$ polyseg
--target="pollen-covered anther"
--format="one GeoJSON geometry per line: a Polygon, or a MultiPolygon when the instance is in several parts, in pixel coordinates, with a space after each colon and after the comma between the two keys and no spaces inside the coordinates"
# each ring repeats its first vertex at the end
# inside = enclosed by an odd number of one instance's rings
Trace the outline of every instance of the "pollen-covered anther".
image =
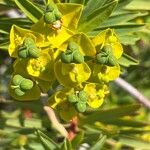
{"type": "Polygon", "coordinates": [[[62,20],[58,20],[56,21],[52,24],[52,28],[58,30],[60,30],[62,26],[62,20]]]}

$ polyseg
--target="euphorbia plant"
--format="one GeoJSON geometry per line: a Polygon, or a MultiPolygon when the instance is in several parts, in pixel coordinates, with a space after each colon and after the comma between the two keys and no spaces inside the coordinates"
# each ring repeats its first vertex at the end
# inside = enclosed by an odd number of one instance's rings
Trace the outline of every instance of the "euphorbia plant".
{"type": "MultiPolygon", "coordinates": [[[[64,106],[69,111],[71,106],[73,112],[68,119],[69,120],[78,114],[86,111],[87,107],[98,108],[102,105],[106,95],[109,93],[108,87],[108,82],[117,78],[120,74],[120,68],[118,60],[122,56],[123,50],[121,44],[114,31],[110,29],[107,29],[92,37],[87,36],[84,30],[78,30],[82,24],[78,25],[82,11],[82,5],[76,4],[55,3],[51,1],[47,3],[43,17],[36,23],[32,26],[30,30],[23,29],[17,26],[12,26],[10,37],[10,43],[9,50],[10,56],[17,58],[14,64],[14,74],[11,82],[10,83],[10,94],[19,100],[36,100],[40,97],[40,93],[47,92],[50,90],[55,81],[64,87],[50,95],[49,102],[50,106],[58,110],[64,106]],[[26,81],[27,91],[20,87],[14,88],[13,82],[17,77],[21,86],[23,82],[19,80],[20,75],[24,77],[28,80],[32,82],[32,88],[26,81]],[[31,97],[30,92],[35,88],[35,93],[31,97]],[[23,64],[23,69],[19,67],[23,64]]],[[[65,115],[63,118],[67,118],[65,115]]]]}
{"type": "MultiPolygon", "coordinates": [[[[52,110],[56,112],[61,120],[66,123],[71,122],[74,127],[69,133],[74,134],[67,137],[72,140],[80,129],[76,128],[78,124],[82,126],[90,118],[85,119],[91,112],[100,111],[103,104],[107,96],[111,92],[109,89],[109,83],[119,77],[122,71],[122,66],[129,66],[131,64],[137,64],[137,61],[125,54],[123,50],[122,40],[119,36],[123,33],[117,31],[118,25],[111,26],[108,19],[119,2],[115,0],[105,1],[96,1],[97,6],[90,0],[86,3],[78,4],[76,0],[71,2],[76,2],[76,3],[69,3],[57,0],[49,0],[44,6],[43,10],[41,10],[29,1],[16,0],[15,2],[34,23],[28,29],[20,27],[16,25],[12,25],[10,32],[10,42],[8,50],[10,57],[16,58],[13,64],[13,72],[9,86],[10,95],[15,99],[21,101],[39,100],[42,94],[46,93],[48,96],[47,106],[52,110]],[[29,11],[31,7],[34,11],[30,15],[29,11]],[[25,7],[26,3],[30,7],[25,7]],[[125,65],[127,61],[129,65],[125,65]]],[[[93,119],[93,125],[97,120],[91,116],[91,120],[93,119]]],[[[36,135],[43,136],[38,130],[36,135]]],[[[56,126],[59,132],[62,126],[56,126]]],[[[99,122],[97,122],[96,127],[100,126],[99,122]]],[[[56,121],[54,116],[52,123],[56,121]]],[[[131,110],[127,106],[127,110],[131,110]]],[[[101,118],[103,114],[100,112],[101,118]]],[[[104,113],[104,117],[108,113],[104,113]]],[[[96,118],[96,114],[92,116],[96,118]]],[[[106,123],[108,118],[106,116],[106,123]]],[[[136,110],[137,108],[132,107],[136,110]]]]}

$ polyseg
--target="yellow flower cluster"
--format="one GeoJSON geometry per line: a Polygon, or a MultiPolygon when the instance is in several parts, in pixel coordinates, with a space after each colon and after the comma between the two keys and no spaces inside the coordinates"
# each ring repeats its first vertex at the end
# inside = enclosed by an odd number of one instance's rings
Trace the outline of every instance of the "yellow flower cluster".
{"type": "Polygon", "coordinates": [[[120,74],[120,67],[118,61],[122,54],[123,50],[119,40],[113,30],[109,29],[104,30],[96,36],[91,38],[85,34],[77,31],[78,22],[82,11],[82,5],[75,4],[56,3],[58,4],[49,4],[44,15],[37,23],[32,26],[30,30],[21,28],[15,25],[12,26],[10,33],[10,38],[9,53],[11,57],[15,57],[16,59],[13,66],[14,70],[13,76],[10,82],[10,93],[15,99],[22,100],[34,100],[39,99],[41,92],[46,93],[52,88],[54,92],[49,99],[49,105],[58,110],[63,118],[68,120],[79,112],[84,112],[88,107],[97,108],[102,105],[105,97],[109,92],[108,87],[108,82],[117,78],[120,74]],[[11,87],[11,86],[14,81],[14,77],[17,73],[24,78],[31,80],[33,83],[33,87],[27,91],[23,91],[23,95],[17,95],[11,87]],[[61,88],[55,89],[53,87],[57,80],[57,87],[62,84],[61,88]]]}

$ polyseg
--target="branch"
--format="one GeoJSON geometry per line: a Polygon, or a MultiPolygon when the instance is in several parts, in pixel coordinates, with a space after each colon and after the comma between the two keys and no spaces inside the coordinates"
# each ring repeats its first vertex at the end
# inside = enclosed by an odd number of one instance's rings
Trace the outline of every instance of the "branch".
{"type": "Polygon", "coordinates": [[[60,123],[59,122],[55,114],[53,109],[52,108],[48,106],[44,106],[44,110],[45,110],[48,116],[52,123],[52,125],[55,129],[61,133],[61,135],[62,135],[67,138],[68,138],[68,133],[64,126],[60,123]]]}
{"type": "Polygon", "coordinates": [[[149,109],[150,109],[150,100],[147,98],[134,87],[132,85],[121,78],[117,78],[115,81],[115,83],[130,94],[135,98],[136,98],[136,100],[143,104],[143,105],[149,109]]]}
{"type": "Polygon", "coordinates": [[[57,118],[53,109],[49,106],[46,105],[48,105],[48,101],[47,98],[48,100],[48,95],[47,94],[43,94],[42,92],[41,97],[41,101],[43,105],[43,108],[47,114],[50,121],[51,121],[53,128],[55,128],[58,132],[62,133],[60,134],[62,135],[67,138],[68,138],[68,133],[64,126],[59,122],[57,118]]]}

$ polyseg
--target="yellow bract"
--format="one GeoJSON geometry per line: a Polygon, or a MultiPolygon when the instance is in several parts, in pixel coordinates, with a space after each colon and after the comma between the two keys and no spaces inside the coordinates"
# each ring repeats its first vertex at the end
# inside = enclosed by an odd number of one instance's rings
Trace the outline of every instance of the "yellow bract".
{"type": "Polygon", "coordinates": [[[114,80],[118,77],[119,77],[119,76],[121,72],[120,73],[120,68],[119,64],[118,66],[111,67],[103,65],[101,65],[93,64],[93,72],[92,76],[93,80],[94,80],[98,82],[98,81],[107,82],[114,80]]]}
{"type": "Polygon", "coordinates": [[[89,38],[88,37],[88,36],[83,33],[77,33],[79,34],[75,34],[72,36],[61,45],[58,50],[60,50],[59,52],[60,54],[60,51],[65,51],[67,48],[69,42],[72,41],[76,43],[79,47],[79,50],[83,56],[95,56],[96,52],[96,50],[93,44],[89,38]]]}
{"type": "Polygon", "coordinates": [[[52,48],[57,48],[74,34],[74,32],[77,27],[78,22],[81,14],[82,9],[82,5],[76,4],[56,4],[59,10],[62,14],[62,20],[61,18],[62,26],[59,30],[55,29],[53,29],[51,25],[44,22],[43,17],[37,23],[32,26],[32,30],[42,34],[47,42],[48,41],[52,48]]]}
{"type": "Polygon", "coordinates": [[[10,56],[13,57],[18,57],[17,51],[18,53],[18,48],[20,47],[23,42],[25,38],[30,37],[35,41],[37,47],[41,47],[44,46],[44,43],[42,35],[38,34],[40,33],[33,32],[33,31],[21,28],[15,25],[13,25],[10,32],[10,44],[8,49],[9,53],[10,56]]]}
{"type": "Polygon", "coordinates": [[[108,89],[106,85],[101,85],[93,83],[89,83],[85,85],[84,89],[85,93],[86,91],[88,95],[88,102],[87,102],[89,106],[93,108],[97,108],[101,106],[103,103],[105,95],[108,93],[108,89]]]}
{"type": "Polygon", "coordinates": [[[59,4],[56,4],[59,10],[62,14],[62,20],[63,26],[69,29],[70,30],[75,31],[76,27],[77,29],[79,19],[81,15],[83,7],[82,5],[78,4],[73,4],[69,3],[71,4],[67,3],[69,4],[57,3],[59,4]]]}
{"type": "Polygon", "coordinates": [[[51,107],[55,109],[57,109],[57,110],[59,113],[62,119],[67,120],[65,121],[69,121],[73,117],[77,115],[77,112],[73,106],[73,105],[70,104],[67,99],[67,96],[73,93],[74,93],[74,89],[72,88],[66,88],[62,90],[57,92],[52,96],[50,97],[48,101],[50,106],[51,107]]]}
{"type": "Polygon", "coordinates": [[[50,55],[47,54],[49,53],[42,53],[40,57],[35,59],[34,58],[30,59],[29,60],[27,66],[27,70],[28,74],[34,77],[38,77],[38,78],[43,80],[46,81],[52,81],[54,78],[53,63],[53,61],[50,55]]]}
{"type": "Polygon", "coordinates": [[[120,58],[123,52],[123,49],[121,44],[118,38],[117,37],[117,36],[113,30],[109,29],[108,29],[104,31],[103,31],[97,35],[97,36],[92,39],[92,41],[95,46],[97,51],[99,52],[100,51],[100,47],[101,49],[104,45],[109,44],[112,46],[113,55],[118,59],[120,58]]]}
{"type": "Polygon", "coordinates": [[[86,63],[78,64],[70,63],[72,64],[67,64],[60,62],[62,61],[57,61],[55,64],[54,69],[57,80],[63,85],[69,87],[76,86],[89,79],[90,75],[91,75],[91,71],[87,64],[86,63]]]}

